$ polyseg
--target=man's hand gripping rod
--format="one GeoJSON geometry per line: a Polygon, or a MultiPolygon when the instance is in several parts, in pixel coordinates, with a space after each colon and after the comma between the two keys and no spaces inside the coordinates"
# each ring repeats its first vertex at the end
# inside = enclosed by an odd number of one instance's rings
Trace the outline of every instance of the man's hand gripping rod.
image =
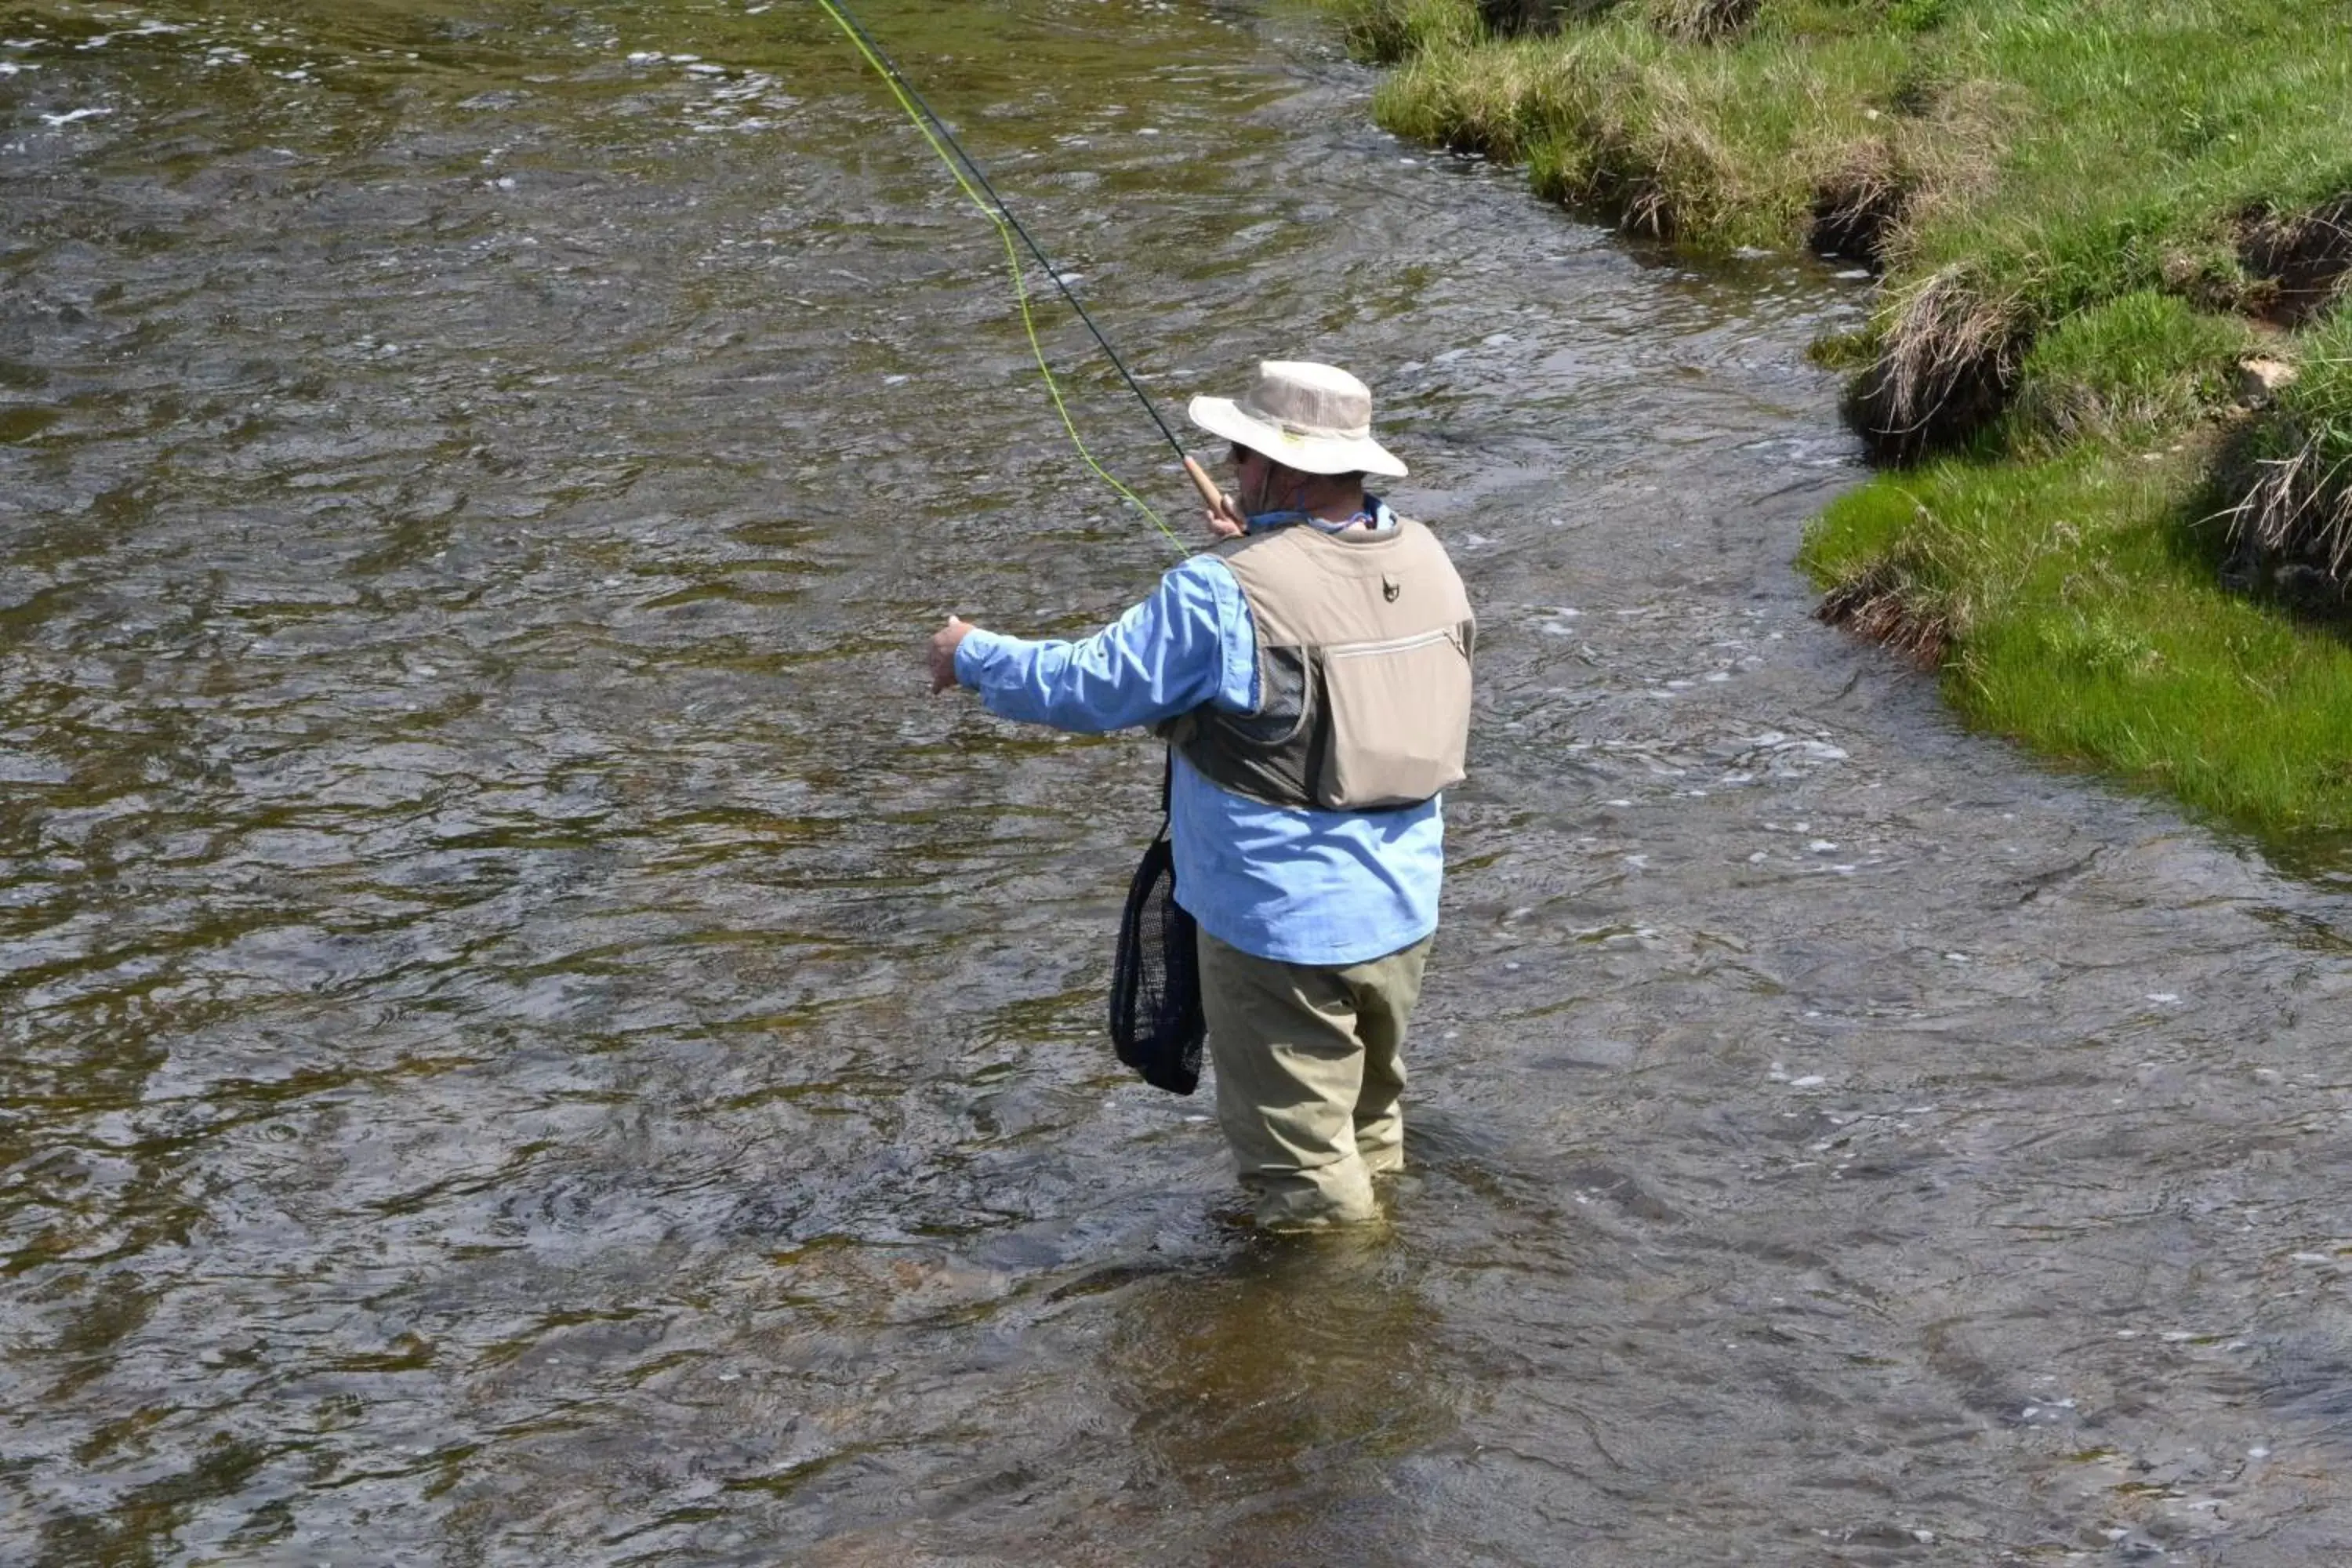
{"type": "Polygon", "coordinates": [[[1234,537],[1246,531],[1246,519],[1238,503],[1222,490],[1203,467],[1189,454],[1182,458],[1185,470],[1212,514],[1212,530],[1221,537],[1234,537]]]}

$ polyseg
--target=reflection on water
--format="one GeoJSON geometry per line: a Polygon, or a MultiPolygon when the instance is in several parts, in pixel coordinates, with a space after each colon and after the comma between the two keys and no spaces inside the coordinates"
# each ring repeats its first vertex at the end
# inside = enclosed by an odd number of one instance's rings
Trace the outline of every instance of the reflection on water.
{"type": "MultiPolygon", "coordinates": [[[[919,639],[949,607],[1017,630],[1084,631],[1139,595],[1168,552],[1076,467],[1030,369],[996,245],[816,9],[794,5],[0,5],[0,1317],[14,1396],[0,1417],[0,1559],[30,1563],[1989,1562],[2146,1551],[2181,1561],[2330,1562],[2352,1530],[2344,1488],[2346,910],[2336,883],[2283,882],[2243,847],[1953,731],[1924,685],[1816,626],[1788,561],[1803,518],[1853,474],[1805,341],[1862,302],[1802,257],[1693,271],[1527,202],[1515,176],[1387,141],[1320,23],[1246,5],[1052,0],[861,6],[1018,205],[1162,403],[1238,384],[1261,353],[1330,358],[1365,373],[1416,476],[1394,499],[1445,530],[1483,617],[1474,779],[1448,803],[1455,867],[1413,1057],[1412,1174],[1381,1234],[1278,1247],[1244,1233],[1208,1112],[1122,1078],[1098,1033],[1112,915],[1157,800],[1150,748],[1027,731],[921,693],[919,639]]],[[[1047,342],[1106,464],[1182,509],[1164,447],[1066,318],[1047,342]]]]}
{"type": "MultiPolygon", "coordinates": [[[[1172,1481],[1199,1503],[1248,1500],[1249,1535],[1286,1531],[1359,1511],[1383,1513],[1381,1479],[1395,1460],[1449,1436],[1456,1426],[1443,1368],[1433,1363],[1443,1338],[1412,1281],[1413,1261],[1377,1228],[1361,1235],[1268,1240],[1237,1255],[1215,1273],[1169,1280],[1128,1300],[1103,1360],[1127,1409],[1139,1471],[1172,1481]]],[[[1347,1526],[1378,1525],[1368,1544],[1409,1521],[1374,1518],[1347,1526]]]]}

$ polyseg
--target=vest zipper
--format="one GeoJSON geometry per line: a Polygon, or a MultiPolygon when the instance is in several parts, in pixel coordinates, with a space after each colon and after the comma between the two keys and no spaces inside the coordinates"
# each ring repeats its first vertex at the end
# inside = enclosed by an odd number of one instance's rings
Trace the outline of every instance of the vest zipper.
{"type": "Polygon", "coordinates": [[[1458,642],[1456,632],[1451,628],[1441,628],[1429,632],[1382,641],[1327,646],[1323,650],[1324,660],[1406,651],[1443,640],[1458,642]]]}

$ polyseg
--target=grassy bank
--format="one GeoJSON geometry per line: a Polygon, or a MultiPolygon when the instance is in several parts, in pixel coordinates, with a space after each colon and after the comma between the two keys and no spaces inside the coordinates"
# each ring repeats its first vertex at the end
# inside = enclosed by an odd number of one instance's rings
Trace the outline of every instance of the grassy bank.
{"type": "Polygon", "coordinates": [[[1391,63],[1375,112],[1398,132],[1523,163],[1540,192],[1701,251],[1806,248],[1858,258],[1883,274],[1869,327],[1818,352],[1849,372],[1847,412],[1883,471],[1818,520],[1805,549],[1832,616],[1936,667],[1970,720],[2058,755],[2161,784],[2192,804],[2266,833],[2339,832],[2352,826],[2352,658],[2344,632],[2352,554],[2352,310],[2335,310],[2352,257],[2352,2],[2330,0],[1332,0],[1364,54],[1391,63]]]}

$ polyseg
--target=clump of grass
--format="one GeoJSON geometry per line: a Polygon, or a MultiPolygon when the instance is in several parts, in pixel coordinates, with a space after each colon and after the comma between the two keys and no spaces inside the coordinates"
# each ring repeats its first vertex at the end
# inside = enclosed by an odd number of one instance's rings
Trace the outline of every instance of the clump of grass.
{"type": "Polygon", "coordinates": [[[1564,29],[1559,37],[1489,41],[1475,47],[1423,49],[1384,80],[1375,99],[1375,116],[1400,134],[1528,165],[1535,189],[1549,197],[1606,212],[1629,229],[1675,237],[1705,250],[1786,246],[1810,231],[1816,192],[1837,184],[1853,147],[1873,132],[1872,109],[1864,101],[1824,99],[1811,79],[1820,49],[1842,55],[1841,72],[1892,86],[1900,53],[1885,38],[1858,33],[1843,42],[1749,39],[1736,47],[1708,47],[1678,41],[1650,26],[1640,7],[1628,5],[1564,29]]]}
{"type": "Polygon", "coordinates": [[[1668,37],[1690,42],[1716,44],[1739,34],[1756,19],[1762,0],[1649,0],[1648,12],[1651,26],[1668,37]]]}
{"type": "Polygon", "coordinates": [[[1831,585],[1816,613],[1824,623],[1843,627],[1928,670],[1941,667],[1956,632],[1950,616],[1940,604],[1927,574],[1908,555],[1891,555],[1874,562],[1854,575],[1831,585]]]}
{"type": "Polygon", "coordinates": [[[1416,58],[1433,58],[1471,47],[1480,41],[1486,33],[1478,9],[1465,0],[1334,0],[1334,7],[1350,51],[1371,63],[1388,65],[1416,58]]]}
{"type": "Polygon", "coordinates": [[[1883,268],[1888,240],[1915,195],[1916,183],[1888,137],[1864,137],[1836,151],[1816,182],[1811,197],[1811,222],[1807,243],[1816,252],[1864,261],[1883,268]]]}
{"type": "Polygon", "coordinates": [[[2242,320],[2199,311],[2183,299],[2145,289],[2097,305],[2067,319],[2036,341],[2021,363],[2011,420],[2010,445],[2045,450],[2075,441],[2092,441],[2140,450],[2232,405],[2238,364],[2255,347],[2254,332],[2242,320]]]}
{"type": "Polygon", "coordinates": [[[1865,369],[1874,361],[1875,344],[1866,331],[1855,330],[1830,332],[1817,338],[1807,347],[1807,357],[1810,362],[1830,371],[1851,374],[1865,369]]]}
{"type": "Polygon", "coordinates": [[[2231,476],[2236,499],[2225,514],[2239,571],[2303,603],[2342,605],[2352,590],[2352,314],[2335,318],[2307,338],[2298,374],[2243,441],[2231,476]]]}
{"type": "Polygon", "coordinates": [[[2352,268],[2352,195],[2347,195],[2309,212],[2275,215],[2263,210],[2249,215],[2243,224],[2240,258],[2246,270],[2265,280],[2269,287],[2258,299],[2262,312],[2279,325],[2293,327],[2313,321],[2335,304],[2352,268]]]}
{"type": "Polygon", "coordinates": [[[1432,51],[1414,56],[1383,81],[1375,95],[1375,110],[1381,123],[1402,136],[1507,162],[1526,161],[1539,140],[1549,134],[1557,80],[1573,67],[1542,58],[1522,47],[1500,47],[1474,54],[1459,51],[1432,51]]]}
{"type": "Polygon", "coordinates": [[[2027,335],[2018,298],[1992,292],[1958,263],[1904,287],[1882,312],[1872,363],[1850,384],[1847,403],[1850,419],[1881,458],[1907,461],[1948,437],[1949,431],[1981,427],[2003,408],[2018,373],[2027,335]]]}

